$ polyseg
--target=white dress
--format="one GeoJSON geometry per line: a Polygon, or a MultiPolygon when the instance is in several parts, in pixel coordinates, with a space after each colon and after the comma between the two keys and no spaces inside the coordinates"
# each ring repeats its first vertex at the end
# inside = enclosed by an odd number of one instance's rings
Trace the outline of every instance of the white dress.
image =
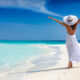
{"type": "Polygon", "coordinates": [[[80,60],[80,46],[76,38],[76,35],[75,34],[71,35],[67,34],[66,41],[66,45],[68,53],[69,59],[69,61],[73,62],[71,63],[79,62],[80,60]]]}

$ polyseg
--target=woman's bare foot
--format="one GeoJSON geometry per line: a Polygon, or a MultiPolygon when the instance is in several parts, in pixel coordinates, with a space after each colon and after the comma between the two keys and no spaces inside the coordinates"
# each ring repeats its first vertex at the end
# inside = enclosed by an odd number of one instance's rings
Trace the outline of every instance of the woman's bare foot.
{"type": "Polygon", "coordinates": [[[70,60],[68,64],[68,69],[71,68],[72,68],[72,62],[70,60]]]}

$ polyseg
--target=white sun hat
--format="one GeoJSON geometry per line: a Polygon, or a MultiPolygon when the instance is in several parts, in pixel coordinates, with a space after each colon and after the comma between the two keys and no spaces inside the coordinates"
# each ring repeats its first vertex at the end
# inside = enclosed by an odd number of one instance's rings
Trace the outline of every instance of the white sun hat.
{"type": "Polygon", "coordinates": [[[64,23],[69,24],[67,25],[72,25],[76,24],[77,20],[78,22],[78,17],[73,15],[67,15],[69,16],[64,16],[63,19],[64,23]]]}

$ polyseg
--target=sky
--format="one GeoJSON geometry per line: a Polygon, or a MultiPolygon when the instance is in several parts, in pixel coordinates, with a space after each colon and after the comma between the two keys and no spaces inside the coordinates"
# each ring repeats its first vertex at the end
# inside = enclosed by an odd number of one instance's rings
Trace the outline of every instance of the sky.
{"type": "MultiPolygon", "coordinates": [[[[63,21],[63,17],[67,15],[74,15],[78,16],[79,19],[80,17],[80,0],[0,0],[0,40],[65,40],[66,38],[67,33],[65,27],[58,23],[48,18],[48,16],[50,16],[60,20],[63,21]]],[[[76,35],[77,39],[80,40],[80,23],[77,28],[76,35]]]]}

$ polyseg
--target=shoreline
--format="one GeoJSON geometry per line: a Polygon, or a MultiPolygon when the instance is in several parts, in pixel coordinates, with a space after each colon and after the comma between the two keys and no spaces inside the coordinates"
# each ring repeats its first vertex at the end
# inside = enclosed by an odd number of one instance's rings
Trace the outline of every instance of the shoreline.
{"type": "MultiPolygon", "coordinates": [[[[54,56],[56,53],[54,53],[55,51],[54,50],[57,50],[52,48],[48,47],[48,44],[32,44],[32,46],[37,46],[37,47],[44,49],[45,53],[43,52],[43,53],[41,53],[41,55],[30,58],[29,60],[27,60],[27,62],[26,61],[22,63],[19,64],[16,64],[11,67],[10,67],[7,65],[5,67],[2,68],[0,68],[0,77],[6,76],[4,76],[11,73],[12,74],[12,73],[17,73],[17,72],[25,72],[27,70],[29,71],[28,69],[30,68],[31,71],[31,67],[37,66],[35,64],[37,63],[34,64],[32,61],[34,61],[34,62],[37,61],[37,60],[40,61],[40,59],[39,58],[41,58],[42,57],[45,58],[47,60],[48,57],[54,56]],[[51,53],[49,54],[49,53],[51,53]],[[46,56],[44,57],[44,56],[46,56]],[[6,68],[6,67],[8,67],[6,68]],[[54,51],[54,52],[53,52],[54,51]],[[38,59],[39,59],[39,60],[38,59]],[[29,66],[28,65],[29,65],[29,66]],[[16,70],[17,69],[17,70],[16,70]]],[[[53,45],[50,45],[50,46],[53,46],[53,45]]],[[[41,63],[40,64],[41,64],[41,63]]],[[[46,66],[47,67],[47,66],[46,66]]],[[[32,70],[33,70],[33,69],[32,70]]]]}

